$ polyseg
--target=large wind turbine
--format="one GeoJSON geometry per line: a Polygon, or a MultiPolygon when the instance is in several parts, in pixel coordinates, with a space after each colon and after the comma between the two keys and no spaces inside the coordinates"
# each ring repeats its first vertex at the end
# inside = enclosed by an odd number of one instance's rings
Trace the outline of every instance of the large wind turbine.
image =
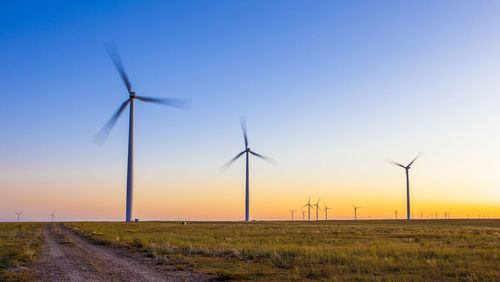
{"type": "Polygon", "coordinates": [[[128,154],[127,173],[126,211],[126,221],[131,223],[132,219],[133,187],[133,174],[134,138],[134,104],[135,100],[160,104],[176,108],[185,109],[190,108],[191,100],[181,99],[166,99],[137,96],[133,89],[124,69],[117,48],[113,43],[110,43],[105,46],[109,55],[120,75],[126,87],[129,97],[129,98],[122,103],[116,112],[96,136],[95,140],[101,143],[105,140],[118,118],[128,105],[130,105],[129,126],[128,154]]]}
{"type": "Polygon", "coordinates": [[[419,154],[406,166],[405,166],[399,163],[395,162],[391,160],[389,162],[393,163],[393,164],[401,167],[405,169],[406,175],[407,193],[407,219],[410,220],[410,203],[409,184],[409,169],[410,169],[412,164],[420,157],[420,154],[419,154]]]}
{"type": "Polygon", "coordinates": [[[17,215],[18,222],[20,222],[20,215],[23,214],[23,211],[19,212],[15,212],[17,215]]]}
{"type": "Polygon", "coordinates": [[[243,117],[240,120],[243,133],[245,147],[244,151],[243,151],[238,154],[232,159],[225,164],[222,168],[224,170],[230,166],[240,157],[245,153],[246,159],[246,183],[245,204],[245,221],[249,221],[249,155],[251,154],[262,159],[267,161],[271,163],[276,163],[273,159],[266,157],[251,150],[248,146],[248,142],[246,125],[246,121],[243,117]]]}

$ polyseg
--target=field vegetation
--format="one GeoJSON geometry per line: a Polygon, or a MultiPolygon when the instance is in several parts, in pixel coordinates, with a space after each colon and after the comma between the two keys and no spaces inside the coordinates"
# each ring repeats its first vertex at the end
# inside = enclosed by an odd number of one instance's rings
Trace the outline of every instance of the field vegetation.
{"type": "Polygon", "coordinates": [[[271,279],[286,280],[333,280],[367,279],[374,280],[495,280],[500,278],[500,220],[445,220],[381,221],[370,221],[268,222],[194,222],[184,225],[174,222],[106,223],[67,223],[66,225],[98,244],[105,244],[141,252],[146,256],[157,258],[159,263],[175,265],[177,268],[215,275],[219,280],[267,280],[271,279]]]}
{"type": "Polygon", "coordinates": [[[42,223],[0,223],[0,281],[12,281],[29,280],[30,274],[27,267],[31,265],[42,245],[43,239],[42,228],[44,224],[42,223]]]}

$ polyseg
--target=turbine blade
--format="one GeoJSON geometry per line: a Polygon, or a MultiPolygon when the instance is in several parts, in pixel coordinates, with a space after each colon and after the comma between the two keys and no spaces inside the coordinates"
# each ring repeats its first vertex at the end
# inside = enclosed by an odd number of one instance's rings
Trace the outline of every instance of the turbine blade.
{"type": "Polygon", "coordinates": [[[250,151],[250,153],[258,157],[271,163],[272,164],[276,164],[276,161],[275,160],[265,156],[259,154],[252,151],[250,151]]]}
{"type": "Polygon", "coordinates": [[[246,118],[244,117],[240,117],[240,122],[242,130],[244,136],[245,148],[248,148],[248,142],[247,133],[246,118]]]}
{"type": "Polygon", "coordinates": [[[226,163],[221,167],[222,172],[223,171],[225,170],[235,162],[239,157],[243,155],[246,151],[243,151],[237,155],[232,159],[226,163]]]}
{"type": "Polygon", "coordinates": [[[119,108],[116,112],[111,118],[103,127],[94,138],[94,142],[101,144],[105,141],[111,130],[115,124],[120,115],[129,103],[131,99],[127,99],[119,108]]]}
{"type": "Polygon", "coordinates": [[[407,167],[410,167],[421,155],[421,153],[417,154],[413,160],[409,163],[407,167]]]}
{"type": "Polygon", "coordinates": [[[123,81],[129,93],[132,92],[132,88],[128,78],[125,72],[118,50],[114,41],[110,41],[105,44],[105,47],[108,54],[113,62],[123,81]]]}
{"type": "Polygon", "coordinates": [[[387,162],[388,162],[395,165],[399,166],[403,168],[407,168],[405,166],[401,164],[394,161],[388,159],[387,162]]]}
{"type": "Polygon", "coordinates": [[[136,96],[136,98],[142,101],[149,102],[151,102],[161,104],[172,107],[180,109],[187,110],[191,109],[191,100],[187,99],[167,98],[156,98],[144,97],[136,96]]]}

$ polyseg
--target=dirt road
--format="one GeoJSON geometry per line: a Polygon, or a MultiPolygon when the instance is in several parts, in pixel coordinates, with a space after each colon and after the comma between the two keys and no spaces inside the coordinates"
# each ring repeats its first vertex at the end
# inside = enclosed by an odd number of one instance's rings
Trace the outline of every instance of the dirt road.
{"type": "Polygon", "coordinates": [[[43,281],[206,281],[210,278],[193,272],[170,270],[165,266],[158,266],[137,254],[122,250],[106,246],[94,245],[77,235],[72,231],[61,225],[49,224],[44,227],[45,245],[38,262],[35,267],[35,279],[43,281]]]}

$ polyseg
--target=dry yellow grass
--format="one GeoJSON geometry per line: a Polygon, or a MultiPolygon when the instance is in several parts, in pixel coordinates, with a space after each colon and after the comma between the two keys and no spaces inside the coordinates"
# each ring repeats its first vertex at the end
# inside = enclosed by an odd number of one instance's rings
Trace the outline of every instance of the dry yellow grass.
{"type": "Polygon", "coordinates": [[[382,221],[274,222],[195,222],[185,225],[169,222],[113,223],[68,223],[72,228],[90,238],[96,243],[128,248],[159,258],[162,263],[175,264],[179,269],[192,268],[198,272],[214,274],[221,279],[274,279],[287,280],[320,279],[431,280],[492,280],[500,278],[500,220],[416,220],[411,222],[401,221],[382,221]]]}

